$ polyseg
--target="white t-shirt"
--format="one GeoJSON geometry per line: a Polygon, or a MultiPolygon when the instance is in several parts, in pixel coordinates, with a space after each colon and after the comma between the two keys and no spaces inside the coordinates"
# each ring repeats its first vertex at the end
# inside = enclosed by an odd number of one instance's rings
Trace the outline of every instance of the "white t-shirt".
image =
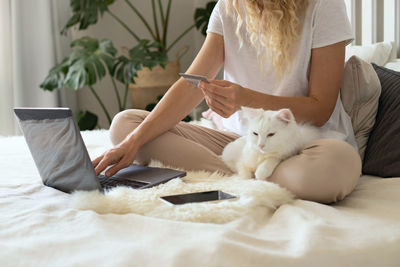
{"type": "MultiPolygon", "coordinates": [[[[275,78],[273,73],[261,70],[256,52],[246,37],[246,29],[244,17],[241,33],[244,45],[240,48],[240,42],[235,33],[237,23],[231,16],[226,13],[226,0],[219,0],[212,13],[209,23],[207,32],[215,33],[223,36],[225,53],[224,72],[224,79],[239,84],[244,87],[260,92],[278,96],[308,96],[308,89],[311,53],[312,49],[326,46],[343,41],[349,43],[354,39],[343,0],[311,0],[305,16],[298,54],[292,63],[290,70],[284,74],[280,82],[275,83],[275,78]]],[[[344,110],[339,96],[334,110],[330,118],[323,127],[328,130],[336,131],[344,135],[350,144],[357,148],[350,118],[344,110]]],[[[240,110],[228,118],[223,120],[224,129],[244,136],[247,129],[247,122],[240,110]]],[[[265,63],[265,70],[269,69],[270,64],[267,59],[265,63]]]]}

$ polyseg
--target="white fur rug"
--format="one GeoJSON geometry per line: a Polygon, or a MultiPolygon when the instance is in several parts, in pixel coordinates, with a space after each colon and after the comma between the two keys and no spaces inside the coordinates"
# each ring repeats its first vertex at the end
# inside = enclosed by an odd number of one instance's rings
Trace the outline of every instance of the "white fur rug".
{"type": "Polygon", "coordinates": [[[100,213],[115,213],[119,214],[134,213],[149,216],[184,221],[215,223],[226,223],[243,216],[256,208],[261,207],[265,209],[274,210],[283,204],[292,202],[294,198],[290,192],[273,183],[251,179],[242,179],[238,177],[227,177],[217,173],[197,172],[188,172],[187,176],[182,179],[174,179],[166,183],[149,189],[137,190],[126,187],[118,187],[111,190],[104,194],[97,192],[84,192],[82,191],[74,193],[72,199],[72,205],[77,208],[86,210],[90,209],[100,213]],[[205,191],[220,190],[237,196],[238,198],[216,202],[211,202],[193,203],[181,205],[170,205],[160,200],[159,197],[169,195],[205,191]]]}
{"type": "MultiPolygon", "coordinates": [[[[281,205],[292,202],[295,198],[290,192],[273,183],[251,179],[242,179],[236,176],[227,177],[219,173],[199,172],[187,172],[187,176],[182,179],[174,179],[164,184],[149,189],[137,190],[126,187],[117,187],[103,194],[99,192],[88,192],[78,191],[72,195],[72,206],[82,210],[93,210],[99,213],[110,213],[123,214],[132,213],[161,218],[183,221],[215,223],[226,223],[246,215],[257,208],[262,208],[272,212],[281,205]],[[178,205],[169,205],[159,199],[160,196],[205,191],[220,190],[234,195],[238,198],[216,202],[207,202],[178,205]]],[[[104,140],[108,136],[102,131],[93,131],[82,134],[90,154],[99,154],[109,147],[109,140],[104,140]]],[[[157,162],[152,162],[151,166],[163,166],[157,162]]]]}

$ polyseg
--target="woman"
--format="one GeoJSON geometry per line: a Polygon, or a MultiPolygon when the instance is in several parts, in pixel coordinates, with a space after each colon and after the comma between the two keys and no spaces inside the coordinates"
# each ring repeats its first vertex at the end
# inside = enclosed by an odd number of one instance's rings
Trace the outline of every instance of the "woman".
{"type": "Polygon", "coordinates": [[[290,190],[300,198],[325,203],[341,200],[353,190],[361,173],[361,161],[355,149],[356,145],[350,119],[345,112],[338,96],[343,74],[345,46],[353,39],[343,0],[219,0],[210,19],[206,41],[186,73],[203,75],[213,80],[224,64],[224,81],[212,80],[209,84],[200,82],[200,89],[192,86],[183,79],[178,80],[169,90],[154,110],[150,113],[138,110],[128,110],[120,113],[114,118],[110,130],[111,139],[115,146],[93,161],[97,175],[108,166],[113,165],[105,174],[110,176],[130,164],[135,159],[144,164],[155,158],[166,164],[191,170],[205,170],[231,173],[220,158],[223,148],[245,132],[245,126],[239,110],[241,106],[274,110],[290,107],[297,121],[306,122],[339,132],[346,136],[346,142],[330,139],[317,140],[306,145],[300,154],[283,161],[268,179],[290,190]],[[214,130],[179,122],[205,98],[210,110],[206,115],[218,122],[223,130],[214,130]]]}

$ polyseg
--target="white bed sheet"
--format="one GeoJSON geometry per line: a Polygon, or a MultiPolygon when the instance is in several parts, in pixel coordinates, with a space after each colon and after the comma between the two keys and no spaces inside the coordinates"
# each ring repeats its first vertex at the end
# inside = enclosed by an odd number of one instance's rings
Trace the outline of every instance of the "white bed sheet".
{"type": "MultiPolygon", "coordinates": [[[[100,215],[92,211],[84,211],[73,209],[68,205],[70,196],[54,189],[43,186],[23,137],[0,138],[0,266],[396,266],[400,266],[400,178],[385,179],[368,176],[363,176],[354,192],[343,201],[332,205],[326,205],[300,200],[281,206],[273,215],[254,210],[254,216],[243,218],[224,225],[178,222],[141,216],[133,214],[121,215],[110,214],[100,215]]],[[[83,132],[84,139],[92,156],[99,154],[110,145],[105,131],[83,132]]]]}

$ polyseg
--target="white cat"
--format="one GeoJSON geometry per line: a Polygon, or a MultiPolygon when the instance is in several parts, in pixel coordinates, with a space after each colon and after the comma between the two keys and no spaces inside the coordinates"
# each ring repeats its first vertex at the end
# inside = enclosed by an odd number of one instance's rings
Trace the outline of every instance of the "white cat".
{"type": "Polygon", "coordinates": [[[305,124],[297,124],[294,117],[290,109],[283,109],[276,111],[265,111],[262,109],[257,109],[242,107],[242,111],[245,117],[249,118],[249,126],[247,135],[241,137],[230,143],[225,147],[222,155],[222,159],[232,171],[237,173],[243,178],[250,178],[255,177],[256,179],[265,180],[272,174],[276,166],[282,161],[298,153],[303,147],[307,143],[313,140],[328,137],[328,134],[321,129],[317,127],[305,124]]]}

